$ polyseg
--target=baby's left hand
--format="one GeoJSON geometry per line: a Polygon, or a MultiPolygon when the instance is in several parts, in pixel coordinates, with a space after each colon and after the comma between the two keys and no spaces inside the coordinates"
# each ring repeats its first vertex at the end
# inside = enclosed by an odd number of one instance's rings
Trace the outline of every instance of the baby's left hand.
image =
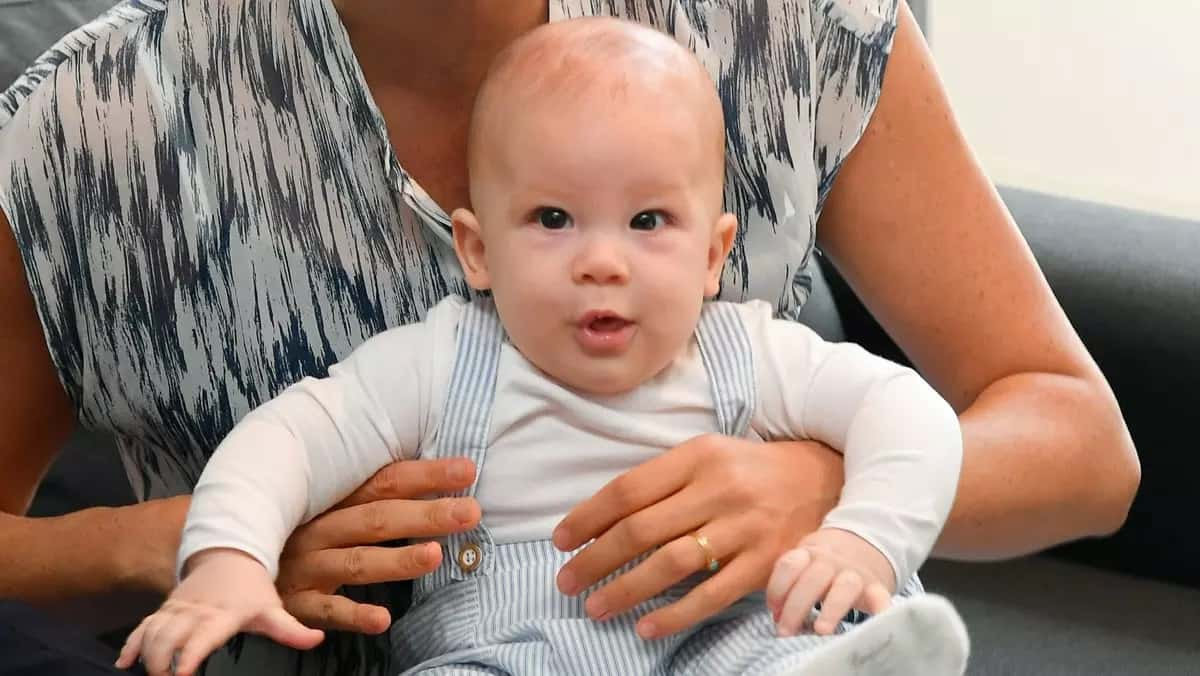
{"type": "Polygon", "coordinates": [[[853,533],[838,529],[819,529],[805,537],[796,547],[779,557],[767,585],[767,603],[781,636],[793,636],[806,624],[815,603],[822,602],[819,617],[813,624],[813,632],[822,635],[831,635],[852,607],[871,614],[877,614],[889,607],[895,583],[890,563],[875,547],[853,533]]]}
{"type": "Polygon", "coordinates": [[[262,635],[284,645],[303,650],[312,648],[323,640],[324,632],[306,627],[284,609],[278,593],[265,567],[249,555],[237,550],[217,548],[201,551],[188,559],[188,572],[158,611],[148,617],[130,634],[115,664],[119,669],[128,669],[140,656],[150,676],[190,676],[196,672],[202,661],[240,630],[262,635]]]}

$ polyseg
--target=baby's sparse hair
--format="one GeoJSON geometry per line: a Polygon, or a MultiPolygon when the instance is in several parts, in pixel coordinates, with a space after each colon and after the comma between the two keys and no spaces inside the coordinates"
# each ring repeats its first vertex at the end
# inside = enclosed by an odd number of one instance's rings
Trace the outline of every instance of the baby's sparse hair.
{"type": "Polygon", "coordinates": [[[681,104],[694,106],[698,116],[706,118],[703,126],[712,130],[715,157],[724,161],[724,127],[720,99],[707,72],[692,53],[659,31],[627,21],[604,17],[593,17],[546,24],[515,40],[495,58],[476,97],[469,134],[468,165],[472,174],[478,166],[481,137],[496,131],[488,127],[496,113],[500,97],[519,100],[542,96],[563,100],[596,102],[600,104],[624,103],[635,83],[655,82],[665,97],[681,91],[690,97],[681,104]]]}

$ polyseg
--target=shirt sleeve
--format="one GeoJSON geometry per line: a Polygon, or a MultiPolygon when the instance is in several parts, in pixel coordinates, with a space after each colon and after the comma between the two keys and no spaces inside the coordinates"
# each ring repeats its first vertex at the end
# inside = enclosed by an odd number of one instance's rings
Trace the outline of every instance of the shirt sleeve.
{"type": "Polygon", "coordinates": [[[885,69],[894,38],[898,5],[896,0],[811,0],[814,45],[813,78],[814,126],[814,157],[818,179],[818,213],[828,195],[842,163],[862,136],[879,100],[885,69]]]}
{"type": "Polygon", "coordinates": [[[759,398],[753,425],[765,439],[813,439],[842,452],[845,460],[845,482],[838,505],[825,517],[822,528],[837,528],[854,533],[876,547],[890,562],[900,587],[926,560],[946,521],[956,493],[962,454],[961,432],[955,412],[915,371],[870,354],[855,344],[826,342],[802,324],[771,318],[769,306],[758,304],[743,312],[754,346],[759,398]]]}
{"type": "Polygon", "coordinates": [[[387,463],[419,456],[422,439],[431,438],[446,368],[438,346],[454,345],[454,330],[461,312],[461,300],[447,300],[432,311],[425,322],[391,329],[366,341],[346,359],[330,368],[328,378],[306,378],[247,415],[219,445],[203,472],[193,494],[177,563],[177,575],[189,557],[205,549],[232,548],[254,556],[274,578],[283,546],[294,529],[337,504],[387,463]]]}

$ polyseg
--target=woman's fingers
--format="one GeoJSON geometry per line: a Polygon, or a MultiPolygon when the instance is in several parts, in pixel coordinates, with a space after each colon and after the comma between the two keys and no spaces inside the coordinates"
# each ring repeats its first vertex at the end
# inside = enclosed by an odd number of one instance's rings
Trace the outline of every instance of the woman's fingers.
{"type": "Polygon", "coordinates": [[[864,580],[858,572],[853,570],[844,570],[837,574],[832,583],[828,592],[822,601],[820,614],[813,626],[814,632],[821,635],[832,635],[842,620],[861,599],[864,591],[864,580]]]}
{"type": "MultiPolygon", "coordinates": [[[[405,461],[385,466],[337,507],[296,530],[285,545],[276,585],[281,591],[285,608],[302,623],[321,629],[376,634],[386,630],[391,619],[385,608],[359,603],[328,593],[344,585],[359,585],[414,579],[435,570],[442,560],[440,545],[430,542],[398,547],[369,546],[409,538],[438,537],[476,527],[482,514],[474,498],[418,499],[425,494],[454,492],[468,487],[474,479],[475,464],[463,458],[405,461]]],[[[316,634],[306,634],[302,640],[310,640],[316,634]]]]}
{"type": "MultiPolygon", "coordinates": [[[[707,436],[695,439],[667,451],[613,479],[592,497],[576,506],[557,526],[552,536],[554,545],[561,551],[571,551],[591,540],[599,537],[622,519],[662,500],[682,489],[690,480],[690,468],[695,461],[695,446],[713,443],[707,436]]],[[[637,554],[632,554],[623,560],[627,561],[637,554]]]]}
{"type": "Polygon", "coordinates": [[[642,617],[637,624],[637,633],[644,639],[660,638],[683,630],[725,609],[754,589],[761,574],[762,563],[749,556],[740,556],[731,560],[718,572],[692,589],[681,599],[642,617]]]}
{"type": "MultiPolygon", "coordinates": [[[[632,559],[664,543],[668,543],[706,523],[709,504],[698,490],[684,490],[620,520],[575,556],[561,569],[557,579],[558,587],[564,594],[574,595],[603,579],[632,559]]],[[[733,554],[731,535],[717,538],[726,549],[721,555],[733,554]]],[[[677,580],[664,577],[656,583],[655,594],[677,580]]],[[[693,550],[685,553],[685,558],[693,562],[698,549],[693,541],[693,550]]],[[[651,557],[659,557],[655,569],[669,562],[660,556],[661,550],[651,557]]],[[[674,566],[663,567],[669,577],[675,573],[674,566]]],[[[696,572],[698,566],[687,572],[696,572]]]]}
{"type": "Polygon", "coordinates": [[[598,620],[603,616],[622,613],[668,589],[672,585],[694,574],[707,569],[709,552],[720,562],[726,561],[742,548],[737,532],[731,529],[710,526],[705,528],[704,535],[708,544],[708,550],[702,547],[695,536],[686,534],[676,538],[657,550],[629,571],[590,594],[585,605],[590,616],[598,620]]]}
{"type": "Polygon", "coordinates": [[[326,549],[305,553],[288,561],[286,574],[282,572],[276,584],[283,595],[307,589],[332,590],[345,585],[355,586],[413,579],[433,571],[439,566],[442,557],[440,545],[434,541],[410,545],[394,547],[353,547],[341,549],[326,549]]]}
{"type": "Polygon", "coordinates": [[[340,503],[336,509],[384,500],[405,499],[417,499],[427,495],[452,493],[469,487],[474,479],[475,467],[473,462],[465,458],[447,458],[434,460],[406,460],[390,464],[382,468],[358,489],[340,503]]]}
{"type": "Polygon", "coordinates": [[[331,631],[341,631],[375,635],[387,630],[391,622],[390,612],[384,607],[356,602],[343,596],[327,594],[312,590],[284,596],[284,609],[305,625],[331,631]]]}
{"type": "Polygon", "coordinates": [[[285,554],[380,543],[405,538],[437,537],[470,529],[478,524],[481,514],[478,503],[472,498],[444,498],[433,500],[382,500],[335,510],[323,514],[294,532],[285,547],[285,554]]]}

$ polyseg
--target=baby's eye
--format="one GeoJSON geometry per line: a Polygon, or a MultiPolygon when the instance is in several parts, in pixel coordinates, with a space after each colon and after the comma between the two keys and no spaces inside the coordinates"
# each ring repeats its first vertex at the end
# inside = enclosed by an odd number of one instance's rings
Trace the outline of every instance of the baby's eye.
{"type": "Polygon", "coordinates": [[[564,211],[560,209],[551,207],[547,207],[539,210],[537,217],[541,225],[545,228],[553,230],[559,230],[570,226],[571,222],[571,217],[564,211]]]}
{"type": "Polygon", "coordinates": [[[648,231],[653,230],[663,225],[665,221],[665,217],[663,213],[655,210],[644,211],[637,214],[630,220],[630,228],[637,230],[644,230],[648,231]]]}

